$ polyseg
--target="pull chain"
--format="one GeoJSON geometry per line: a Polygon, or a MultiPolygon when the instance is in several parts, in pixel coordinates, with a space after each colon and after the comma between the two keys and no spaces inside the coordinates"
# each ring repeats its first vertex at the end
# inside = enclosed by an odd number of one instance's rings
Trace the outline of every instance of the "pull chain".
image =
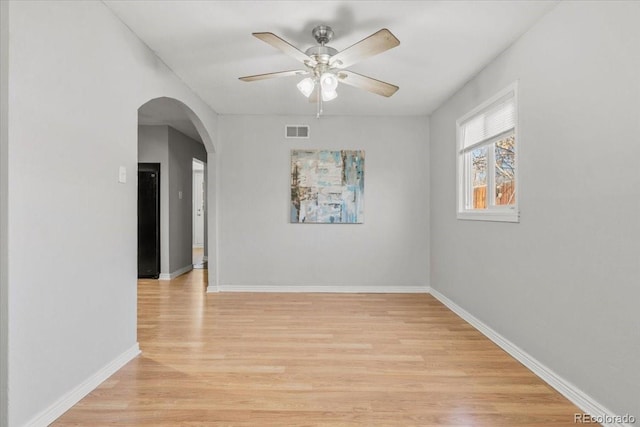
{"type": "Polygon", "coordinates": [[[322,98],[321,93],[321,84],[319,80],[317,86],[320,87],[316,92],[317,92],[317,119],[319,119],[323,112],[322,98]]]}

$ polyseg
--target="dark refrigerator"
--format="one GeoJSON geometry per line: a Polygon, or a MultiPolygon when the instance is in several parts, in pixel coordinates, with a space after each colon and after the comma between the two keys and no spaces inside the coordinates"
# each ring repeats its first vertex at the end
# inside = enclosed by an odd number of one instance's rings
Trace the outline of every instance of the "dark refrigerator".
{"type": "Polygon", "coordinates": [[[158,278],[160,273],[160,163],[138,163],[138,278],[158,278]]]}

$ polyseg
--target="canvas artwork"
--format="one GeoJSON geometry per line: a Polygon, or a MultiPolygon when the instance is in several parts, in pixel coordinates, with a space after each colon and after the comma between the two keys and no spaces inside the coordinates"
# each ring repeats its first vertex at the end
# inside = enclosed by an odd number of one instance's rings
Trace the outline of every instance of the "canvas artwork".
{"type": "Polygon", "coordinates": [[[291,150],[291,196],[290,217],[291,223],[364,223],[364,176],[365,154],[363,150],[291,150]]]}

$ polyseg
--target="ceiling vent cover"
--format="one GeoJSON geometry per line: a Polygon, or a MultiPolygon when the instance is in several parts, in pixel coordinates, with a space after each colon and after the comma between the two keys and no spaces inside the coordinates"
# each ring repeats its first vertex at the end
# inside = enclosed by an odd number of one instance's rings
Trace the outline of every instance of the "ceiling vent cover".
{"type": "Polygon", "coordinates": [[[286,125],[285,138],[309,138],[309,125],[286,125]]]}

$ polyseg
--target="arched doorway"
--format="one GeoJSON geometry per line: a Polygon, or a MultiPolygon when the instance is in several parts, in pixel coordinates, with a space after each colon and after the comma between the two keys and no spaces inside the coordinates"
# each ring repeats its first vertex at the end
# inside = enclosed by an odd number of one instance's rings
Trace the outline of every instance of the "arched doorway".
{"type": "MultiPolygon", "coordinates": [[[[208,291],[216,288],[209,285],[215,282],[216,267],[215,256],[215,213],[213,209],[215,198],[214,174],[215,154],[212,137],[194,112],[186,105],[177,99],[165,97],[151,99],[138,108],[138,164],[157,166],[158,210],[157,228],[159,237],[157,242],[158,258],[158,269],[155,277],[162,279],[172,279],[192,269],[194,265],[193,260],[195,208],[194,204],[193,165],[196,161],[203,165],[203,169],[205,191],[200,195],[202,199],[203,240],[201,249],[210,269],[209,276],[208,291]]],[[[146,185],[144,180],[139,178],[139,185],[146,185]]],[[[146,252],[141,250],[139,241],[139,253],[146,252]]]]}

